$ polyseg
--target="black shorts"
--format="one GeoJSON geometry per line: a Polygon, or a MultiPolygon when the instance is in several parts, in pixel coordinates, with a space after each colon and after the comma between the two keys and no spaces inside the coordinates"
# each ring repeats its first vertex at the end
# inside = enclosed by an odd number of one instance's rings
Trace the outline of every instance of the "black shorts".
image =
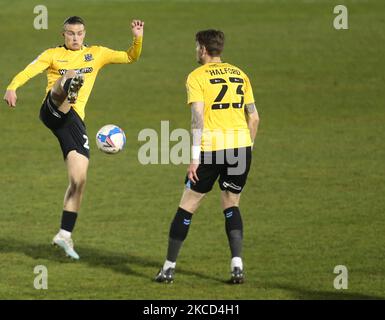
{"type": "Polygon", "coordinates": [[[64,159],[66,159],[69,152],[75,150],[88,158],[90,157],[89,151],[88,138],[86,130],[86,126],[75,110],[72,107],[69,112],[65,114],[58,110],[50,98],[50,91],[42,104],[40,111],[40,119],[53,133],[57,138],[61,147],[64,159]]]}
{"type": "Polygon", "coordinates": [[[190,188],[195,191],[201,193],[206,193],[210,191],[218,177],[219,188],[224,191],[226,190],[237,194],[241,192],[246,183],[247,178],[251,163],[252,156],[251,147],[245,147],[243,148],[229,149],[210,152],[202,152],[200,163],[197,170],[197,175],[199,179],[195,184],[186,177],[185,182],[186,187],[190,188]]]}

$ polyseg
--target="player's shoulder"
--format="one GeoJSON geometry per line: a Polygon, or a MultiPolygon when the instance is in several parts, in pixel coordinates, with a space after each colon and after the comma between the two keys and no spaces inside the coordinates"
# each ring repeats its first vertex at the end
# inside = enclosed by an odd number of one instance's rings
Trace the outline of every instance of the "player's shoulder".
{"type": "Polygon", "coordinates": [[[200,66],[191,71],[188,75],[187,79],[196,78],[203,76],[205,73],[206,69],[205,65],[201,65],[203,66],[200,66]]]}
{"type": "Polygon", "coordinates": [[[84,49],[84,53],[90,56],[91,54],[91,57],[96,56],[103,53],[107,48],[104,47],[99,45],[85,45],[84,49]]]}
{"type": "Polygon", "coordinates": [[[111,50],[111,49],[102,45],[89,45],[91,46],[87,46],[87,49],[91,51],[104,51],[111,50]]]}
{"type": "Polygon", "coordinates": [[[99,45],[85,45],[85,47],[89,50],[102,50],[107,49],[106,47],[99,45]]]}
{"type": "Polygon", "coordinates": [[[110,55],[113,50],[105,46],[101,45],[92,45],[87,48],[87,52],[90,54],[96,55],[94,56],[96,57],[106,56],[110,55]]]}
{"type": "Polygon", "coordinates": [[[34,62],[38,59],[42,57],[45,59],[51,59],[55,54],[56,49],[57,47],[55,46],[50,47],[41,49],[40,50],[37,57],[33,62],[34,62]]]}
{"type": "Polygon", "coordinates": [[[60,44],[62,45],[57,45],[50,47],[46,48],[43,52],[43,53],[48,54],[54,54],[59,52],[66,51],[67,49],[64,44],[60,44]]]}
{"type": "MultiPolygon", "coordinates": [[[[93,45],[83,44],[83,49],[86,50],[99,50],[108,49],[108,48],[98,45],[93,45]]],[[[63,44],[52,47],[51,47],[46,50],[63,51],[70,50],[63,44]]]]}
{"type": "Polygon", "coordinates": [[[44,49],[43,49],[42,53],[51,54],[52,54],[59,49],[56,49],[60,46],[52,46],[44,49]]]}

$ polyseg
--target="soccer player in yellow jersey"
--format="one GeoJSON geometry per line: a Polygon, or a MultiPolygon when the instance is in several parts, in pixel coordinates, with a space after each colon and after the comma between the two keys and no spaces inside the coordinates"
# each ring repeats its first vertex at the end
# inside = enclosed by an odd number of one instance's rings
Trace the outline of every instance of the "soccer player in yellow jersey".
{"type": "Polygon", "coordinates": [[[85,24],[82,18],[73,15],[64,21],[62,34],[64,38],[64,45],[46,50],[40,55],[21,72],[15,76],[7,88],[4,99],[10,107],[15,107],[17,98],[16,90],[33,77],[47,69],[47,82],[46,95],[40,110],[40,119],[53,133],[57,138],[61,147],[67,168],[69,179],[69,185],[65,193],[60,232],[53,238],[53,244],[62,247],[67,255],[75,259],[79,259],[79,255],[75,252],[71,235],[77,218],[85,185],[89,159],[89,142],[84,122],[85,114],[85,107],[97,75],[100,69],[108,64],[114,63],[127,64],[137,60],[141,54],[144,24],[141,20],[133,20],[131,24],[133,39],[133,45],[126,51],[117,51],[101,46],[87,46],[83,44],[86,33],[85,24]]]}
{"type": "Polygon", "coordinates": [[[243,235],[243,225],[239,208],[240,194],[246,182],[251,162],[251,153],[259,121],[259,117],[255,106],[251,84],[246,74],[236,66],[223,62],[221,56],[224,44],[224,33],[216,30],[206,30],[196,33],[196,46],[197,60],[202,65],[189,74],[186,85],[188,100],[192,113],[191,127],[192,135],[191,163],[188,168],[186,179],[186,186],[177,211],[170,228],[167,256],[165,263],[155,278],[156,281],[169,283],[173,282],[177,256],[188,232],[192,217],[205,194],[209,192],[217,179],[221,190],[221,202],[225,218],[225,227],[231,252],[231,277],[230,282],[236,284],[244,282],[243,263],[241,256],[243,235]]]}

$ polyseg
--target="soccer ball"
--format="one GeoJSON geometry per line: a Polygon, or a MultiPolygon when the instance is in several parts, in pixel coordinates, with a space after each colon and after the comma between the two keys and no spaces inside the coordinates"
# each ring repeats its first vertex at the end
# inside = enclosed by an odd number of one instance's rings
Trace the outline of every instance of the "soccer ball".
{"type": "Polygon", "coordinates": [[[97,133],[96,138],[96,142],[98,149],[105,153],[114,154],[120,152],[123,148],[126,142],[126,138],[124,133],[122,129],[115,125],[110,124],[102,127],[97,133]]]}

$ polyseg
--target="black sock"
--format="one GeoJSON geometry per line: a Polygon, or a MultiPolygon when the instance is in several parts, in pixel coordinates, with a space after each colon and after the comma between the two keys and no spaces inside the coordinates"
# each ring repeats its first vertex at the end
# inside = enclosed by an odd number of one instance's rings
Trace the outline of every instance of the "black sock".
{"type": "Polygon", "coordinates": [[[181,247],[187,235],[191,221],[193,215],[189,212],[179,207],[171,224],[169,235],[169,239],[167,256],[167,260],[172,261],[170,262],[175,262],[179,253],[181,247]]]}
{"type": "Polygon", "coordinates": [[[65,230],[69,232],[72,232],[74,228],[77,217],[77,213],[63,210],[61,224],[61,229],[65,230]]]}
{"type": "Polygon", "coordinates": [[[241,257],[242,248],[243,232],[243,225],[241,215],[238,207],[231,207],[224,210],[225,220],[225,224],[226,232],[228,239],[232,256],[233,257],[241,257]]]}
{"type": "Polygon", "coordinates": [[[68,94],[68,91],[70,86],[71,80],[74,78],[70,78],[66,80],[63,86],[64,91],[68,94]]]}

